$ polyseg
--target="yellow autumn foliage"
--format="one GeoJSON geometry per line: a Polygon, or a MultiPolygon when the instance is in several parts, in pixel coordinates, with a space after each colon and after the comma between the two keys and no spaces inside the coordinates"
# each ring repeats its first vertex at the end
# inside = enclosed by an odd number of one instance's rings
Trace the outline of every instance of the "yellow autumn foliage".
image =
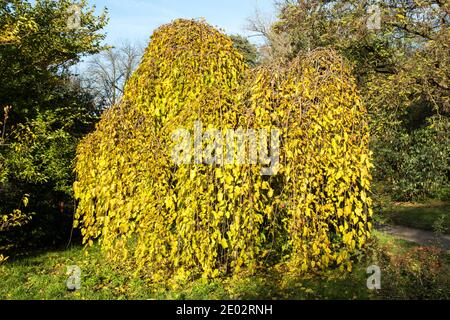
{"type": "Polygon", "coordinates": [[[21,41],[21,34],[24,35],[37,31],[38,29],[36,22],[32,19],[27,17],[20,17],[17,21],[13,22],[5,19],[4,23],[0,24],[0,45],[9,44],[15,43],[21,41]]]}
{"type": "Polygon", "coordinates": [[[370,159],[365,111],[360,102],[353,79],[343,63],[332,51],[322,50],[298,59],[294,63],[249,70],[229,38],[205,23],[189,20],[177,20],[155,31],[139,67],[127,85],[122,102],[106,111],[95,132],[84,139],[78,149],[74,190],[78,202],[75,225],[81,229],[85,244],[91,245],[93,239],[99,239],[103,250],[112,261],[146,275],[152,282],[170,278],[182,280],[198,276],[208,278],[237,273],[243,268],[249,270],[284,263],[294,271],[321,270],[331,266],[351,267],[351,255],[362,248],[370,235],[370,159]],[[190,131],[198,120],[207,128],[219,128],[223,134],[229,129],[279,129],[281,133],[281,150],[278,171],[274,176],[262,176],[260,164],[175,164],[171,158],[174,145],[173,132],[182,127],[190,131]]]}
{"type": "Polygon", "coordinates": [[[295,270],[313,270],[322,269],[335,265],[351,268],[351,255],[357,250],[363,248],[370,235],[370,220],[372,215],[370,193],[371,178],[370,173],[369,129],[366,119],[366,112],[357,93],[356,86],[349,71],[341,60],[332,50],[319,50],[304,56],[300,56],[287,66],[264,67],[256,73],[252,93],[252,107],[256,115],[255,126],[270,124],[282,129],[283,148],[279,175],[283,177],[283,181],[276,193],[280,195],[278,199],[286,209],[283,215],[286,229],[289,235],[288,247],[289,259],[288,264],[295,270]]]}

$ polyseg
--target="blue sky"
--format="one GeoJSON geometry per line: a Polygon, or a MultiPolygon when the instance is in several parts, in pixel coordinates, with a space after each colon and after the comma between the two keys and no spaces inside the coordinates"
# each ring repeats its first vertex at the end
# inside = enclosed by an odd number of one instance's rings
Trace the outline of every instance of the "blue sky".
{"type": "MultiPolygon", "coordinates": [[[[147,42],[154,29],[177,18],[197,18],[204,17],[208,23],[223,29],[229,34],[233,34],[237,33],[245,35],[250,35],[246,28],[248,18],[254,16],[257,8],[265,19],[273,19],[275,16],[275,11],[274,0],[89,0],[89,3],[96,6],[99,13],[104,7],[108,7],[110,20],[106,30],[108,36],[106,40],[108,44],[117,44],[124,40],[132,42],[147,42]]],[[[258,43],[258,38],[252,38],[252,41],[258,43]]]]}

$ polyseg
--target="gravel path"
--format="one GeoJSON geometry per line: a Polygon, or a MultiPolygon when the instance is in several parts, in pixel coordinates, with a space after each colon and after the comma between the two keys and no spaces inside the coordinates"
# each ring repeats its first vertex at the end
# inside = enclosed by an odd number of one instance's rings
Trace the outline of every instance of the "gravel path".
{"type": "MultiPolygon", "coordinates": [[[[432,232],[400,226],[393,226],[385,225],[379,227],[378,230],[380,231],[401,239],[417,243],[421,245],[433,245],[437,237],[432,232]]],[[[445,235],[439,239],[439,240],[443,249],[450,250],[450,235],[445,235]]]]}

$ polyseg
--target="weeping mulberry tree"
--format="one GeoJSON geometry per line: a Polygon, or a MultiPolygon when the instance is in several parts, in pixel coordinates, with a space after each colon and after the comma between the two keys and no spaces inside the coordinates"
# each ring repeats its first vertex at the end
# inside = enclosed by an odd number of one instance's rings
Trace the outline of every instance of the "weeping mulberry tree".
{"type": "MultiPolygon", "coordinates": [[[[340,59],[331,51],[314,52],[291,63],[249,70],[241,54],[235,50],[230,39],[205,23],[188,20],[178,20],[159,28],[155,33],[139,67],[127,85],[123,100],[105,113],[95,132],[84,139],[78,149],[75,190],[78,205],[75,225],[80,227],[86,244],[90,245],[97,239],[108,258],[121,265],[130,267],[155,281],[170,277],[181,280],[199,276],[210,278],[277,264],[285,264],[295,271],[319,270],[337,266],[351,268],[351,255],[363,247],[370,235],[370,201],[368,194],[370,186],[368,136],[365,112],[357,95],[352,77],[340,59]],[[195,159],[181,163],[174,162],[172,153],[177,143],[173,133],[181,129],[193,133],[215,128],[221,138],[231,131],[277,130],[280,134],[267,142],[257,141],[258,151],[280,144],[279,160],[272,175],[263,175],[264,164],[218,161],[209,164],[195,159]]],[[[251,154],[251,142],[232,139],[231,159],[236,160],[242,146],[251,154]]],[[[215,159],[223,159],[225,150],[215,149],[215,159]]],[[[200,143],[201,157],[206,155],[202,148],[213,141],[200,143]]]]}

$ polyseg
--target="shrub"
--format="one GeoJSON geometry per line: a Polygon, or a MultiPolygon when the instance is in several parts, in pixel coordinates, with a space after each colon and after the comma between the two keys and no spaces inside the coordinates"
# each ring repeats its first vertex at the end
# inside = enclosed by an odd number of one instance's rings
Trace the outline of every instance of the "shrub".
{"type": "Polygon", "coordinates": [[[400,128],[394,128],[387,134],[374,140],[372,148],[376,150],[374,162],[376,166],[374,173],[376,179],[383,186],[384,192],[389,194],[395,201],[406,201],[436,197],[444,200],[449,196],[446,196],[446,187],[449,183],[450,171],[450,147],[449,120],[445,117],[436,117],[429,119],[427,126],[410,132],[400,128]]]}
{"type": "MultiPolygon", "coordinates": [[[[8,259],[8,257],[4,255],[4,251],[7,251],[13,244],[9,243],[4,239],[6,234],[10,231],[15,228],[20,227],[28,223],[31,219],[31,217],[23,213],[20,209],[15,209],[12,213],[8,214],[0,214],[0,264],[8,259]]],[[[28,195],[25,195],[22,200],[22,206],[25,207],[28,205],[28,195]]]]}
{"type": "Polygon", "coordinates": [[[387,249],[382,249],[384,257],[382,271],[382,293],[385,299],[448,299],[448,267],[445,261],[445,254],[437,248],[431,247],[415,247],[400,255],[396,255],[386,256],[387,249]]]}

